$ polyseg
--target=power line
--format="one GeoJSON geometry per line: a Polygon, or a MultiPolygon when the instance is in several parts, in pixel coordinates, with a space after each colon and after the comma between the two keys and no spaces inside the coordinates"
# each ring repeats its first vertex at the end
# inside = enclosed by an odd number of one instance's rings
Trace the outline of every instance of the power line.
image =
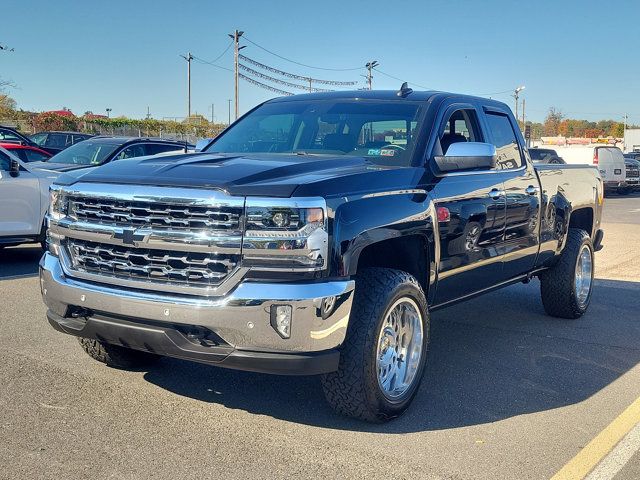
{"type": "Polygon", "coordinates": [[[202,59],[202,58],[193,55],[193,59],[202,64],[210,65],[211,66],[233,73],[233,70],[223,66],[202,59]]]}
{"type": "Polygon", "coordinates": [[[383,75],[388,77],[402,82],[406,82],[411,85],[428,90],[431,90],[431,88],[412,82],[410,82],[405,79],[399,78],[382,71],[374,67],[373,70],[383,75]]]}
{"type": "Polygon", "coordinates": [[[244,39],[255,46],[268,53],[288,62],[309,68],[320,70],[331,71],[352,71],[361,70],[363,67],[345,68],[328,68],[313,66],[292,60],[265,48],[249,39],[248,37],[244,36],[244,39]]]}
{"type": "Polygon", "coordinates": [[[219,60],[223,56],[224,56],[234,43],[232,39],[227,46],[222,52],[221,54],[217,56],[214,60],[209,61],[205,61],[205,63],[209,63],[213,64],[219,60]]]}

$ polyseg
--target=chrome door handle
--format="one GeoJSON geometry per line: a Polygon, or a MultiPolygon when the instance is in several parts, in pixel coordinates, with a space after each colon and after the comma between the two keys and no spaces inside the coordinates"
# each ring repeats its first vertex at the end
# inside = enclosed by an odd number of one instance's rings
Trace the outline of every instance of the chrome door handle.
{"type": "Polygon", "coordinates": [[[488,194],[492,199],[497,200],[505,196],[505,192],[504,190],[492,189],[488,194]]]}
{"type": "Polygon", "coordinates": [[[536,195],[539,191],[539,187],[530,185],[525,190],[525,192],[529,195],[536,195]]]}

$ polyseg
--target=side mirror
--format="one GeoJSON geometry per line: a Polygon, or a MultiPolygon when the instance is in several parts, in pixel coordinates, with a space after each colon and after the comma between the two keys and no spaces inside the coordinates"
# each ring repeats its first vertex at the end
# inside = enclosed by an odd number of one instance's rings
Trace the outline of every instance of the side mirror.
{"type": "Polygon", "coordinates": [[[19,176],[20,172],[20,164],[17,160],[13,159],[11,159],[10,164],[10,168],[9,172],[12,177],[16,177],[19,176]]]}
{"type": "Polygon", "coordinates": [[[206,139],[202,139],[198,140],[195,146],[195,152],[200,152],[210,143],[212,139],[208,138],[204,138],[206,139]]]}
{"type": "Polygon", "coordinates": [[[440,171],[445,172],[460,171],[478,169],[490,169],[495,167],[497,158],[496,148],[493,144],[478,142],[458,142],[450,145],[445,155],[435,157],[435,161],[440,171]]]}

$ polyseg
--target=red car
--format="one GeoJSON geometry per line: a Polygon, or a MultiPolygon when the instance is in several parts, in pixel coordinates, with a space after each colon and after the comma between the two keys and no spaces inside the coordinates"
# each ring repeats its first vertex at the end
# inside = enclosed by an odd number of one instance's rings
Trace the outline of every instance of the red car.
{"type": "Polygon", "coordinates": [[[27,145],[23,145],[14,143],[0,143],[0,147],[2,147],[9,151],[25,162],[45,161],[53,155],[39,148],[27,145]]]}

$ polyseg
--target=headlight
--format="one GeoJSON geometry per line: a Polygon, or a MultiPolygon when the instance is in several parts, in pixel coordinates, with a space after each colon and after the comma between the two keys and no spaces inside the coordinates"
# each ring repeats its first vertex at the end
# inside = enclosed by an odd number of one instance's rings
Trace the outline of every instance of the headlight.
{"type": "Polygon", "coordinates": [[[261,270],[312,271],[324,269],[327,264],[328,242],[326,204],[323,198],[283,199],[253,199],[249,197],[247,201],[246,214],[246,228],[243,239],[243,264],[261,270]]]}
{"type": "Polygon", "coordinates": [[[66,203],[66,199],[58,186],[52,185],[49,190],[49,218],[54,221],[59,220],[65,217],[67,213],[66,203]]]}

